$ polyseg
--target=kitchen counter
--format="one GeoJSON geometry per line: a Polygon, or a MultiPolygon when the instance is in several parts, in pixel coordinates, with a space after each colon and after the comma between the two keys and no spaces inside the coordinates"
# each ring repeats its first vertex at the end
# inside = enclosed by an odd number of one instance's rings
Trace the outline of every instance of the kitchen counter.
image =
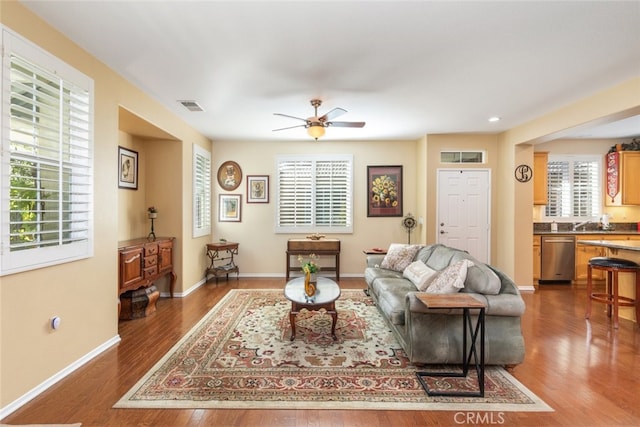
{"type": "Polygon", "coordinates": [[[577,245],[578,244],[603,247],[610,249],[617,250],[626,250],[631,251],[640,252],[640,240],[614,240],[610,241],[606,240],[581,240],[577,241],[577,245]]]}
{"type": "Polygon", "coordinates": [[[534,231],[532,235],[604,235],[602,236],[611,235],[639,235],[640,237],[640,232],[636,231],[631,231],[627,230],[619,231],[615,230],[611,231],[593,230],[589,230],[587,231],[559,231],[555,232],[547,231],[534,231]]]}
{"type": "MultiPolygon", "coordinates": [[[[597,246],[607,248],[607,256],[631,260],[640,264],[640,240],[581,240],[576,243],[580,245],[597,246]]],[[[629,273],[621,273],[619,276],[619,295],[635,299],[639,298],[640,295],[636,295],[635,281],[633,279],[634,275],[629,273]]],[[[634,307],[619,307],[619,317],[638,322],[636,318],[634,307]]]]}

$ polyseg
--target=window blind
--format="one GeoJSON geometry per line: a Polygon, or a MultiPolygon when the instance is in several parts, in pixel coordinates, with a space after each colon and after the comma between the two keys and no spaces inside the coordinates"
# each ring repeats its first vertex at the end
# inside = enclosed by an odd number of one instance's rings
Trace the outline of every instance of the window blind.
{"type": "Polygon", "coordinates": [[[193,237],[199,237],[211,234],[211,153],[194,144],[193,161],[193,237]]]}
{"type": "Polygon", "coordinates": [[[579,219],[594,218],[600,216],[601,196],[601,162],[597,156],[566,157],[554,159],[550,158],[547,168],[548,178],[548,203],[545,210],[546,216],[570,219],[579,219]]]}
{"type": "Polygon", "coordinates": [[[277,208],[276,231],[283,232],[352,232],[352,156],[310,157],[294,157],[288,156],[277,158],[277,208]]]}
{"type": "Polygon", "coordinates": [[[10,171],[2,176],[2,274],[63,262],[91,255],[93,182],[92,137],[92,85],[78,84],[63,77],[66,73],[58,73],[56,69],[39,65],[11,51],[8,63],[9,81],[3,79],[3,103],[9,107],[3,114],[2,121],[8,125],[8,132],[3,133],[3,169],[10,171]]]}

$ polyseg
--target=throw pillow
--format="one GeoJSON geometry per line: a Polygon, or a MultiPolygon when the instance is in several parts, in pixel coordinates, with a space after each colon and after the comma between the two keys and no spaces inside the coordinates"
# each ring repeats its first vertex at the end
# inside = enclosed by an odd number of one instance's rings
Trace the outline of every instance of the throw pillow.
{"type": "Polygon", "coordinates": [[[413,282],[416,287],[419,291],[424,291],[430,284],[433,279],[437,273],[437,271],[430,268],[424,262],[420,261],[415,261],[410,264],[404,269],[403,276],[413,282]]]}
{"type": "Polygon", "coordinates": [[[422,246],[418,245],[400,244],[391,244],[381,264],[382,269],[383,268],[394,270],[402,273],[405,269],[413,260],[417,252],[422,246]]]}
{"type": "Polygon", "coordinates": [[[472,261],[464,259],[457,262],[447,267],[439,273],[426,290],[427,293],[438,294],[450,294],[459,292],[464,286],[464,282],[466,278],[468,268],[474,265],[472,261]]]}

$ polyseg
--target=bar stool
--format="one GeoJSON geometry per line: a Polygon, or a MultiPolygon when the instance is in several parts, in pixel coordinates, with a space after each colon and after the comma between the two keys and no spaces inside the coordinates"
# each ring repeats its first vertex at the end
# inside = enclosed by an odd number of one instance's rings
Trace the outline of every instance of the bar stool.
{"type": "Polygon", "coordinates": [[[591,315],[591,302],[595,301],[607,304],[607,316],[611,318],[613,306],[613,324],[615,329],[619,328],[618,313],[619,306],[636,306],[636,322],[640,326],[640,303],[638,303],[640,296],[640,265],[632,261],[624,259],[608,257],[595,257],[590,259],[588,264],[587,295],[588,299],[586,309],[585,319],[589,319],[591,315]],[[619,296],[618,287],[618,273],[635,273],[636,292],[635,299],[623,296],[619,296]],[[592,269],[607,271],[606,293],[594,293],[592,282],[592,269]]]}

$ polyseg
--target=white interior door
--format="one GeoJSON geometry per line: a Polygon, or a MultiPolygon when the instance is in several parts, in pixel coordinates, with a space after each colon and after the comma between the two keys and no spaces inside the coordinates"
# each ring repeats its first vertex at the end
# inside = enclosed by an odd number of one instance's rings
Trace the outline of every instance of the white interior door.
{"type": "Polygon", "coordinates": [[[480,261],[490,263],[490,175],[489,170],[479,169],[442,169],[438,171],[437,220],[437,230],[438,242],[451,247],[465,250],[480,261]]]}

